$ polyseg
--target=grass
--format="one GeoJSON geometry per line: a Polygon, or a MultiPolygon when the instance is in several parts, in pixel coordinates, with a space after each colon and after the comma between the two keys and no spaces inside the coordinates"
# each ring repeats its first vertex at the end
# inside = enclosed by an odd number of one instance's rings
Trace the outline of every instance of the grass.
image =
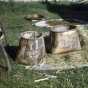
{"type": "MultiPolygon", "coordinates": [[[[0,79],[0,88],[88,88],[88,67],[78,68],[68,70],[64,70],[60,72],[55,74],[53,74],[57,76],[57,78],[55,79],[49,79],[48,81],[38,82],[40,83],[35,83],[34,80],[37,79],[44,78],[44,76],[35,71],[30,70],[26,70],[24,66],[24,65],[15,64],[15,63],[16,62],[12,63],[12,71],[8,74],[4,78],[0,79]]],[[[28,14],[38,13],[42,13],[43,14],[47,17],[52,18],[59,18],[59,16],[53,13],[51,13],[46,10],[46,6],[40,3],[14,3],[12,2],[8,3],[4,2],[0,2],[0,20],[5,26],[7,34],[8,43],[13,46],[14,45],[18,45],[19,40],[19,36],[21,32],[31,30],[39,31],[44,32],[48,30],[45,28],[38,28],[31,25],[32,23],[24,19],[24,16],[28,14]]],[[[64,63],[69,64],[73,64],[74,66],[74,63],[78,64],[80,64],[76,62],[79,57],[81,57],[82,54],[81,54],[77,53],[71,53],[70,56],[73,61],[73,62],[70,63],[68,59],[64,57],[56,55],[47,55],[50,57],[49,62],[50,64],[55,58],[55,63],[59,62],[58,63],[58,65],[63,67],[64,63]],[[62,58],[59,60],[58,62],[58,58],[62,58]]],[[[82,55],[86,55],[81,59],[86,60],[84,59],[88,57],[86,57],[87,51],[86,54],[84,54],[82,55]]],[[[83,29],[84,33],[88,33],[88,31],[83,29]]],[[[6,75],[2,74],[0,75],[4,75],[4,76],[6,75]]]]}
{"type": "MultiPolygon", "coordinates": [[[[35,27],[31,26],[31,23],[25,20],[24,17],[25,15],[30,14],[36,13],[40,13],[44,15],[46,16],[44,17],[54,18],[58,18],[58,16],[56,14],[50,13],[46,10],[46,6],[41,4],[42,3],[6,3],[0,2],[1,6],[0,4],[0,8],[3,10],[0,10],[0,20],[6,27],[6,31],[11,35],[7,35],[9,40],[7,41],[13,44],[14,44],[18,43],[11,40],[18,40],[18,36],[20,32],[28,30],[34,30],[41,31],[43,30],[38,29],[40,28],[35,29],[35,27]]],[[[46,29],[44,30],[43,31],[47,31],[46,29]]]]}
{"type": "Polygon", "coordinates": [[[65,70],[61,71],[59,74],[55,74],[57,75],[57,79],[52,79],[45,81],[44,81],[37,83],[34,82],[35,79],[43,78],[42,75],[41,75],[36,72],[24,69],[24,66],[18,65],[13,65],[15,66],[12,71],[9,75],[8,79],[0,80],[0,87],[3,88],[88,88],[88,78],[87,80],[88,76],[88,67],[86,67],[78,69],[65,70]]]}

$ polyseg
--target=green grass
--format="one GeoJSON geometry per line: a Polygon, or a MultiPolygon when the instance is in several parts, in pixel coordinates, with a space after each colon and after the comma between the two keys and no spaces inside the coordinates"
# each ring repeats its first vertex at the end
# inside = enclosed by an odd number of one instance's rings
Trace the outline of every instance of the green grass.
{"type": "Polygon", "coordinates": [[[25,66],[19,65],[15,65],[12,67],[14,67],[12,71],[9,75],[8,79],[0,80],[0,87],[3,88],[88,88],[88,78],[87,80],[88,76],[88,67],[86,67],[78,69],[64,70],[62,71],[58,74],[56,74],[57,78],[58,79],[51,79],[49,80],[36,83],[33,81],[36,79],[44,78],[44,77],[36,72],[29,70],[27,70],[23,67],[25,66]]]}
{"type": "Polygon", "coordinates": [[[18,37],[20,32],[28,30],[33,30],[40,31],[44,30],[42,31],[47,31],[46,29],[42,29],[31,26],[31,22],[25,20],[24,17],[25,16],[29,14],[38,13],[42,14],[46,17],[51,18],[58,18],[59,16],[53,13],[51,13],[46,10],[46,6],[41,4],[42,3],[13,3],[15,2],[11,3],[13,2],[8,3],[4,2],[0,2],[0,10],[1,8],[0,13],[0,20],[6,27],[6,31],[11,35],[7,35],[8,37],[8,42],[10,42],[12,44],[17,44],[18,37]],[[14,40],[16,41],[13,41],[14,40]]]}
{"type": "MultiPolygon", "coordinates": [[[[57,74],[54,75],[57,75],[57,79],[50,79],[50,80],[37,83],[34,82],[35,78],[36,79],[44,78],[44,76],[40,75],[38,72],[29,70],[26,70],[23,65],[16,64],[12,63],[12,71],[8,74],[6,78],[2,78],[2,81],[0,78],[0,88],[88,88],[88,67],[80,68],[78,69],[64,70],[57,74]]],[[[30,14],[37,13],[41,13],[45,15],[46,17],[51,18],[60,18],[56,14],[48,12],[46,9],[46,6],[40,3],[14,3],[12,2],[8,3],[4,2],[0,2],[0,20],[5,26],[7,34],[8,43],[11,45],[18,45],[20,33],[24,31],[32,30],[44,32],[49,30],[45,29],[47,28],[38,28],[31,25],[32,23],[28,21],[27,22],[24,18],[25,15],[30,14]]],[[[53,55],[52,60],[54,57],[53,55]]],[[[66,62],[68,62],[67,59],[66,62]]],[[[51,55],[50,56],[51,58],[51,55]]]]}

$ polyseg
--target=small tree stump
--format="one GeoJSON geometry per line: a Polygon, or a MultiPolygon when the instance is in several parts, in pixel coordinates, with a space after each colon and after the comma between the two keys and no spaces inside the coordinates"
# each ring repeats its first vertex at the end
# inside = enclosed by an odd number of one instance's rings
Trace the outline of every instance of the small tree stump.
{"type": "Polygon", "coordinates": [[[28,65],[32,65],[39,64],[42,60],[43,56],[44,58],[45,52],[45,46],[43,37],[41,33],[38,33],[34,31],[29,31],[21,33],[21,36],[19,44],[19,48],[17,57],[16,61],[19,63],[28,65]]]}

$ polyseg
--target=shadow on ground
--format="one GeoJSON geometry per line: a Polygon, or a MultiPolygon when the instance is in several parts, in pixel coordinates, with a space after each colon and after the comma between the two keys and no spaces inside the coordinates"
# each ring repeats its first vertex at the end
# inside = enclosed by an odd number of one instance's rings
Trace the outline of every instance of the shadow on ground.
{"type": "Polygon", "coordinates": [[[45,48],[47,53],[51,53],[52,45],[51,44],[51,40],[50,36],[46,36],[45,38],[44,36],[45,48]]]}
{"type": "Polygon", "coordinates": [[[8,55],[15,61],[17,53],[18,47],[19,46],[11,46],[7,45],[5,48],[8,55]]]}
{"type": "Polygon", "coordinates": [[[58,4],[47,2],[46,2],[42,4],[46,4],[47,10],[53,13],[55,13],[62,17],[64,19],[71,22],[75,22],[83,24],[87,24],[88,22],[88,4],[83,3],[81,4],[80,4],[76,3],[78,4],[73,3],[69,5],[62,4],[58,4]]]}

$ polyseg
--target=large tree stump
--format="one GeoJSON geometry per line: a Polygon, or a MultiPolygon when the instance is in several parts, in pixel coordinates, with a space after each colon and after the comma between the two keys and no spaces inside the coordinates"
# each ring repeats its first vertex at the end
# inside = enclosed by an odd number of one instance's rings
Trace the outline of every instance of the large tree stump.
{"type": "Polygon", "coordinates": [[[56,54],[57,53],[62,53],[71,51],[76,50],[80,50],[81,48],[80,44],[79,37],[78,33],[76,29],[70,29],[70,30],[66,28],[69,28],[62,25],[61,25],[56,28],[51,29],[50,31],[51,43],[52,49],[52,53],[56,54]]]}
{"type": "Polygon", "coordinates": [[[19,63],[29,65],[33,65],[41,63],[43,58],[45,54],[45,46],[43,37],[41,33],[39,33],[32,31],[29,31],[21,33],[21,39],[20,37],[19,48],[18,53],[16,61],[19,63]]]}

